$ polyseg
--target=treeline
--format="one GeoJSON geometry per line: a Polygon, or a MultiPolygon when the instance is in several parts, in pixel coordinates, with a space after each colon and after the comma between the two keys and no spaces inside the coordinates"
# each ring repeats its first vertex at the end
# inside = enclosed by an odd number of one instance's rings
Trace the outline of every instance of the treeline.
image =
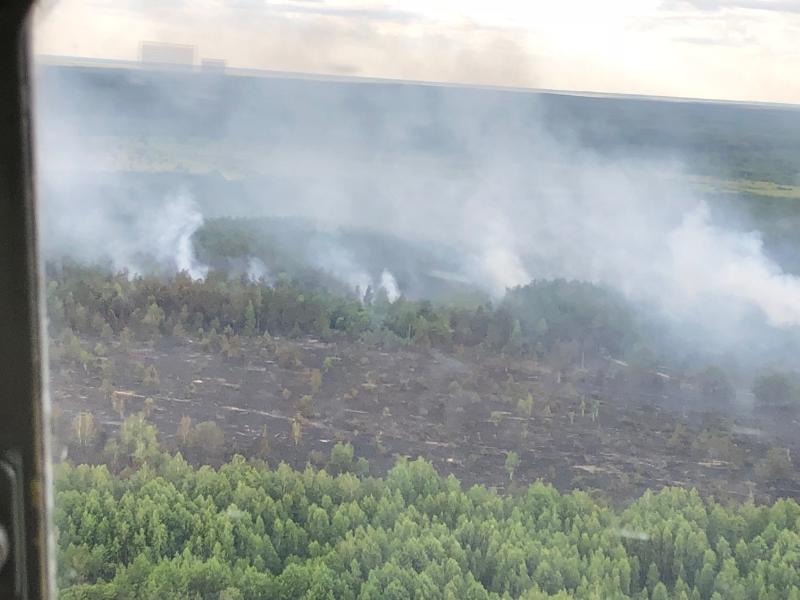
{"type": "Polygon", "coordinates": [[[245,277],[233,278],[223,271],[212,272],[203,280],[193,280],[183,272],[170,277],[144,276],[131,277],[126,273],[111,274],[100,269],[72,264],[48,269],[47,302],[50,336],[57,338],[67,331],[109,339],[120,336],[130,339],[150,340],[162,336],[172,336],[178,339],[273,335],[294,337],[305,335],[326,339],[348,338],[394,348],[410,344],[445,347],[482,345],[493,350],[537,354],[557,352],[576,358],[585,353],[622,355],[640,340],[634,312],[622,297],[606,288],[587,283],[563,280],[539,281],[509,291],[501,303],[441,304],[401,297],[390,303],[384,290],[368,290],[364,300],[353,294],[333,293],[317,282],[280,275],[273,283],[255,282],[245,277]]]}
{"type": "MultiPolygon", "coordinates": [[[[150,342],[166,336],[179,344],[194,339],[208,349],[236,359],[242,355],[242,337],[311,336],[327,341],[343,340],[358,341],[392,350],[409,346],[444,348],[468,347],[532,357],[549,362],[559,372],[598,356],[628,359],[631,377],[641,372],[649,382],[660,365],[669,364],[675,378],[685,377],[708,400],[729,404],[736,392],[724,369],[695,360],[688,364],[659,347],[659,340],[634,307],[612,289],[588,283],[561,279],[536,281],[510,290],[498,304],[469,302],[438,303],[401,297],[390,303],[384,290],[368,291],[363,299],[353,293],[335,292],[313,273],[294,278],[282,273],[274,282],[254,281],[244,276],[234,277],[223,271],[213,271],[203,280],[194,280],[183,272],[170,276],[129,276],[127,272],[111,273],[101,268],[69,264],[49,268],[46,298],[53,359],[63,358],[87,368],[104,355],[111,340],[126,345],[136,340],[150,342]],[[98,338],[96,345],[86,347],[77,336],[98,338]]],[[[752,390],[760,405],[776,408],[800,406],[800,381],[796,373],[768,370],[756,377],[752,390]]]]}
{"type": "Polygon", "coordinates": [[[583,491],[563,495],[541,482],[504,497],[479,485],[465,491],[454,477],[442,478],[426,461],[400,459],[383,480],[356,473],[349,445],[335,445],[328,468],[296,471],[283,464],[272,470],[266,463],[236,457],[216,470],[210,467],[193,468],[179,454],[172,456],[158,450],[153,428],[139,418],[136,432],[116,441],[121,460],[116,466],[61,465],[57,468],[55,514],[58,549],[58,582],[61,600],[201,598],[227,600],[286,599],[450,599],[551,598],[681,600],[783,600],[800,598],[800,505],[785,499],[767,507],[748,503],[725,507],[692,491],[674,488],[646,494],[622,512],[600,505],[583,491]]]}

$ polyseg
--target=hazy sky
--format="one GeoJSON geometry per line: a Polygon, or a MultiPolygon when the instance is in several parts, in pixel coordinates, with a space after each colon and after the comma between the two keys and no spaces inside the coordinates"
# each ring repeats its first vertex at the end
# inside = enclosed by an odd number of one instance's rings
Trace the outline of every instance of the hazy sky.
{"type": "Polygon", "coordinates": [[[195,44],[200,57],[225,58],[230,66],[345,75],[557,89],[800,103],[800,0],[390,0],[382,3],[365,0],[100,0],[45,0],[36,15],[34,50],[40,53],[128,59],[136,59],[141,40],[195,44]]]}

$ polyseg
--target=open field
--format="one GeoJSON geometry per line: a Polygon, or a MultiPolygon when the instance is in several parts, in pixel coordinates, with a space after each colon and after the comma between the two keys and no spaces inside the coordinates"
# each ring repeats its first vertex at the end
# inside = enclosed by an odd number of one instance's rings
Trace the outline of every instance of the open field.
{"type": "Polygon", "coordinates": [[[782,198],[788,200],[800,200],[800,186],[780,184],[769,181],[763,181],[744,179],[732,179],[728,180],[711,177],[693,176],[687,178],[698,190],[705,192],[715,192],[740,194],[770,198],[782,198]]]}

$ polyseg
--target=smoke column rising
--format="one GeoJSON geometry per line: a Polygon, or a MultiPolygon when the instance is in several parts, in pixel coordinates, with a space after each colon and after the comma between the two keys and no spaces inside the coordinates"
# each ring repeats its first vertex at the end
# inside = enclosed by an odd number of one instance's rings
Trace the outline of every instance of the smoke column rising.
{"type": "Polygon", "coordinates": [[[267,282],[271,281],[269,270],[262,260],[256,257],[249,257],[247,264],[247,276],[251,281],[256,282],[263,281],[267,282]]]}
{"type": "MultiPolygon", "coordinates": [[[[203,225],[203,217],[192,200],[187,195],[178,195],[168,199],[161,214],[156,215],[151,227],[146,227],[152,237],[152,256],[161,263],[169,265],[174,260],[174,267],[179,271],[186,271],[192,278],[201,279],[207,275],[208,267],[200,263],[195,256],[192,236],[203,225]]],[[[130,262],[124,257],[118,257],[115,263],[130,262]]]]}
{"type": "Polygon", "coordinates": [[[723,298],[734,298],[748,305],[758,306],[772,325],[778,327],[790,327],[800,325],[800,279],[785,273],[773,262],[764,256],[762,239],[755,233],[738,234],[715,227],[711,222],[707,205],[702,204],[694,211],[687,214],[681,226],[669,235],[672,273],[675,283],[684,294],[687,307],[691,307],[695,300],[701,300],[704,295],[716,295],[723,298]]]}
{"type": "Polygon", "coordinates": [[[400,297],[401,293],[395,277],[388,270],[384,269],[381,274],[379,287],[385,291],[389,302],[393,303],[400,297]]]}

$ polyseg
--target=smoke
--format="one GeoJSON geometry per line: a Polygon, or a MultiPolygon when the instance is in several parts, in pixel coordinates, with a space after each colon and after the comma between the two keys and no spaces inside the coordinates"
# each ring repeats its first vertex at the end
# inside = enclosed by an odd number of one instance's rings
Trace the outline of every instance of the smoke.
{"type": "MultiPolygon", "coordinates": [[[[648,145],[649,122],[635,133],[645,140],[630,146],[625,128],[602,130],[601,143],[587,140],[581,125],[552,115],[552,106],[567,100],[520,93],[444,87],[235,78],[178,80],[192,75],[123,73],[103,88],[89,79],[50,76],[48,102],[40,109],[46,122],[59,124],[58,134],[45,135],[41,163],[62,165],[65,153],[73,164],[54,178],[44,169],[52,193],[44,194],[45,246],[52,255],[66,253],[87,260],[108,254],[115,267],[140,270],[143,255],[200,278],[207,269],[195,260],[190,239],[208,215],[299,217],[329,232],[361,230],[402,240],[415,249],[446,248],[421,257],[393,256],[378,241],[364,253],[344,234],[292,239],[293,253],[338,279],[363,298],[369,289],[383,288],[391,301],[402,293],[392,273],[404,273],[401,282],[429,274],[444,274],[439,281],[467,282],[500,300],[507,289],[540,278],[562,277],[606,284],[691,332],[737,345],[753,336],[753,320],[792,332],[800,323],[800,282],[766,254],[761,235],[743,215],[707,198],[690,185],[682,148],[659,149],[648,145]],[[111,180],[133,162],[159,174],[171,186],[185,186],[191,192],[153,197],[150,190],[109,183],[115,194],[98,194],[72,180],[92,160],[95,171],[83,177],[97,177],[96,156],[112,156],[101,175],[111,180]],[[65,179],[80,190],[80,214],[73,194],[64,194],[65,179]],[[146,89],[150,107],[145,114],[136,99],[146,89]],[[236,172],[235,182],[214,174],[236,172]],[[69,107],[80,97],[80,110],[69,107]]],[[[250,261],[247,275],[256,280],[267,274],[266,265],[250,261]]],[[[604,104],[596,103],[586,119],[602,120],[604,104]]]]}
{"type": "Polygon", "coordinates": [[[44,196],[41,238],[45,256],[52,260],[67,258],[88,263],[107,262],[112,269],[119,271],[125,270],[132,276],[154,271],[185,272],[194,279],[204,279],[209,269],[196,258],[192,237],[205,221],[196,203],[187,191],[180,191],[156,198],[143,198],[138,202],[115,202],[105,195],[80,195],[80,202],[74,205],[74,195],[48,194],[48,186],[44,186],[44,196]]]}
{"type": "Polygon", "coordinates": [[[401,295],[400,289],[394,276],[388,270],[384,269],[381,274],[379,288],[385,291],[387,298],[390,303],[394,303],[401,295]]]}
{"type": "MultiPolygon", "coordinates": [[[[156,261],[169,266],[172,260],[176,270],[187,272],[192,278],[201,279],[207,275],[208,267],[200,263],[195,257],[192,236],[203,225],[203,217],[192,200],[187,196],[179,194],[168,199],[161,214],[156,215],[155,223],[147,223],[143,229],[146,233],[145,244],[150,244],[150,252],[156,261]]],[[[130,264],[134,262],[134,258],[124,254],[113,259],[119,268],[119,263],[130,264]]]]}
{"type": "Polygon", "coordinates": [[[479,277],[479,282],[495,297],[501,297],[508,288],[524,285],[532,279],[523,265],[520,257],[509,248],[497,247],[491,247],[478,257],[478,261],[475,267],[475,271],[479,277]]]}
{"type": "Polygon", "coordinates": [[[341,282],[363,302],[367,302],[377,290],[384,290],[389,303],[393,303],[400,297],[401,293],[397,280],[389,270],[383,269],[377,279],[373,278],[365,267],[361,266],[358,261],[348,249],[333,245],[327,239],[324,244],[324,249],[320,248],[310,254],[311,263],[341,282]]]}
{"type": "Polygon", "coordinates": [[[249,257],[247,263],[246,275],[249,280],[255,282],[263,281],[266,282],[270,282],[271,278],[269,270],[262,260],[256,257],[249,257]]]}
{"type": "Polygon", "coordinates": [[[668,244],[670,249],[673,285],[684,294],[681,299],[687,311],[697,303],[712,297],[719,299],[729,298],[743,305],[758,307],[774,327],[788,327],[800,325],[800,279],[783,272],[778,265],[766,258],[763,249],[763,242],[757,232],[736,233],[714,226],[710,221],[710,213],[707,204],[701,204],[697,209],[687,214],[679,228],[670,234],[668,244]]]}
{"type": "Polygon", "coordinates": [[[366,295],[373,285],[373,279],[366,270],[358,264],[348,249],[336,246],[327,245],[311,252],[311,261],[316,267],[329,274],[343,283],[363,301],[366,295]]]}

